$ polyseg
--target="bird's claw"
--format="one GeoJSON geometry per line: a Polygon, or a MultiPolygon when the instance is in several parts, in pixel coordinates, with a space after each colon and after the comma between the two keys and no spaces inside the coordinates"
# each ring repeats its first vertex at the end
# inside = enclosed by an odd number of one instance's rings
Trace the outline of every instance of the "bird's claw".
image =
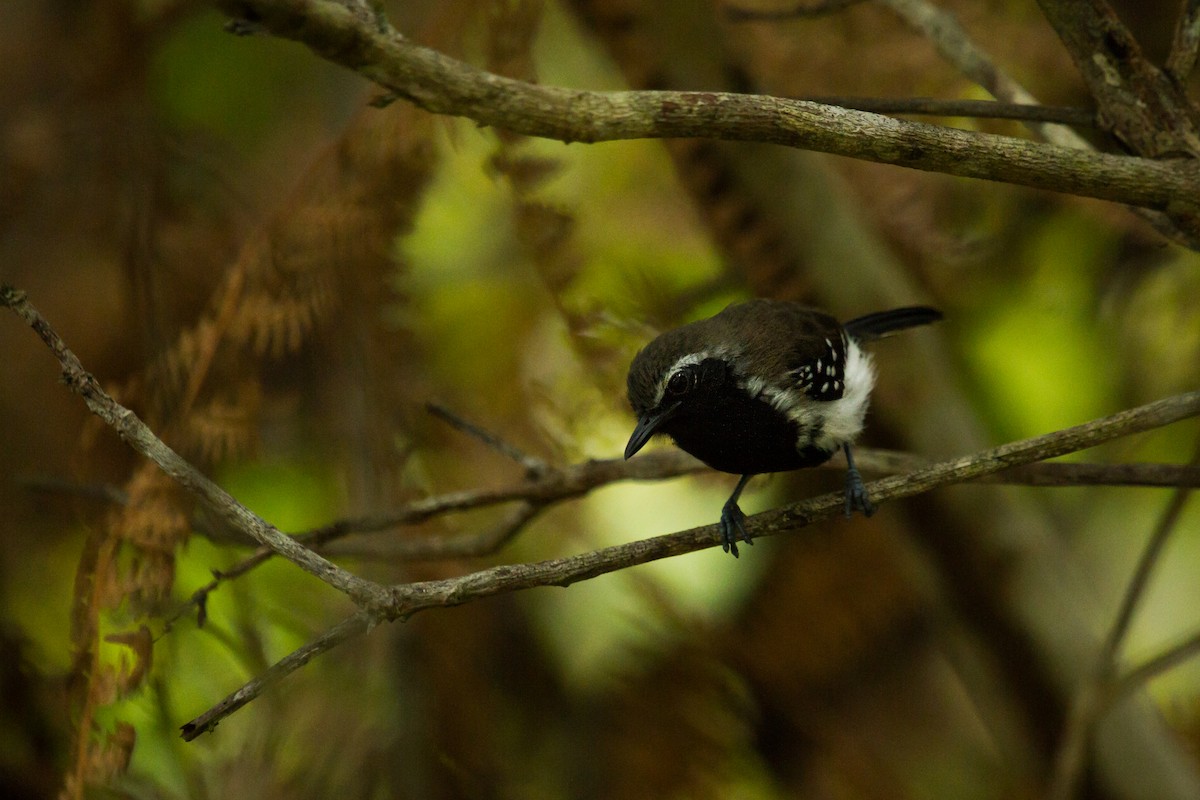
{"type": "Polygon", "coordinates": [[[859,511],[869,518],[875,511],[875,507],[871,503],[862,478],[857,468],[852,467],[847,470],[845,492],[845,518],[850,518],[855,510],[859,511]]]}
{"type": "Polygon", "coordinates": [[[723,506],[719,525],[721,534],[723,550],[737,558],[739,554],[737,543],[739,537],[748,544],[754,544],[745,527],[746,516],[735,502],[730,501],[723,506]]]}

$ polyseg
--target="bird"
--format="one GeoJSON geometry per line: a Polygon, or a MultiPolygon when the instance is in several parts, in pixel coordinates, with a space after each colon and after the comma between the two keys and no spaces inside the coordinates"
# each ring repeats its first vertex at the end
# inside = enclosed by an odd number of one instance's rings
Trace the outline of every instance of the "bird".
{"type": "Polygon", "coordinates": [[[752,544],[738,500],[751,476],[822,465],[840,449],[846,456],[845,515],[858,511],[869,517],[874,511],[850,448],[862,428],[876,374],[872,356],[861,346],[868,341],[943,319],[941,312],[928,306],[911,306],[868,314],[843,323],[821,310],[790,300],[756,299],[730,305],[712,317],[666,331],[649,342],[632,359],[627,378],[628,401],[638,420],[623,454],[628,460],[657,435],[668,435],[677,446],[717,470],[742,476],[722,509],[719,525],[723,550],[738,558],[738,538],[752,544]]]}

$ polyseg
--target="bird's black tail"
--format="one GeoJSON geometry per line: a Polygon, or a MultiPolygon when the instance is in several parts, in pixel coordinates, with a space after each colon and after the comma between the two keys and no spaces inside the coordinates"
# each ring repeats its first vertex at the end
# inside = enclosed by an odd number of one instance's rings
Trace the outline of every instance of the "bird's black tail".
{"type": "Polygon", "coordinates": [[[868,314],[845,322],[843,327],[853,339],[861,341],[877,339],[908,328],[929,324],[940,320],[944,317],[937,309],[924,306],[911,306],[868,314]]]}

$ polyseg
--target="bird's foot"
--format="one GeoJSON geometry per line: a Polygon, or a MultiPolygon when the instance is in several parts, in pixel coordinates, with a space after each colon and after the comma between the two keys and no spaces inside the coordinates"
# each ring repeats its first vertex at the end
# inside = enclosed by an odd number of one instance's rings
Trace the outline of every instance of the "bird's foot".
{"type": "Polygon", "coordinates": [[[865,516],[870,517],[875,511],[875,507],[871,503],[862,478],[857,468],[852,466],[847,470],[845,492],[845,517],[850,518],[855,510],[862,512],[865,516]]]}
{"type": "Polygon", "coordinates": [[[746,516],[732,499],[723,505],[719,526],[722,538],[722,545],[725,552],[732,554],[735,558],[739,557],[737,542],[738,536],[748,544],[754,544],[745,527],[746,516]]]}

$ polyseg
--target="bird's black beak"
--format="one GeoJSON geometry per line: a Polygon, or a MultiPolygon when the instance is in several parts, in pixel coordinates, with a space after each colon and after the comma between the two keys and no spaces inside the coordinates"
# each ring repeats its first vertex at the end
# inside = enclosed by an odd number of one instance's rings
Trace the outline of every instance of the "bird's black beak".
{"type": "Polygon", "coordinates": [[[673,414],[679,408],[679,403],[675,402],[667,406],[641,416],[625,448],[624,457],[628,459],[638,452],[673,414]]]}

